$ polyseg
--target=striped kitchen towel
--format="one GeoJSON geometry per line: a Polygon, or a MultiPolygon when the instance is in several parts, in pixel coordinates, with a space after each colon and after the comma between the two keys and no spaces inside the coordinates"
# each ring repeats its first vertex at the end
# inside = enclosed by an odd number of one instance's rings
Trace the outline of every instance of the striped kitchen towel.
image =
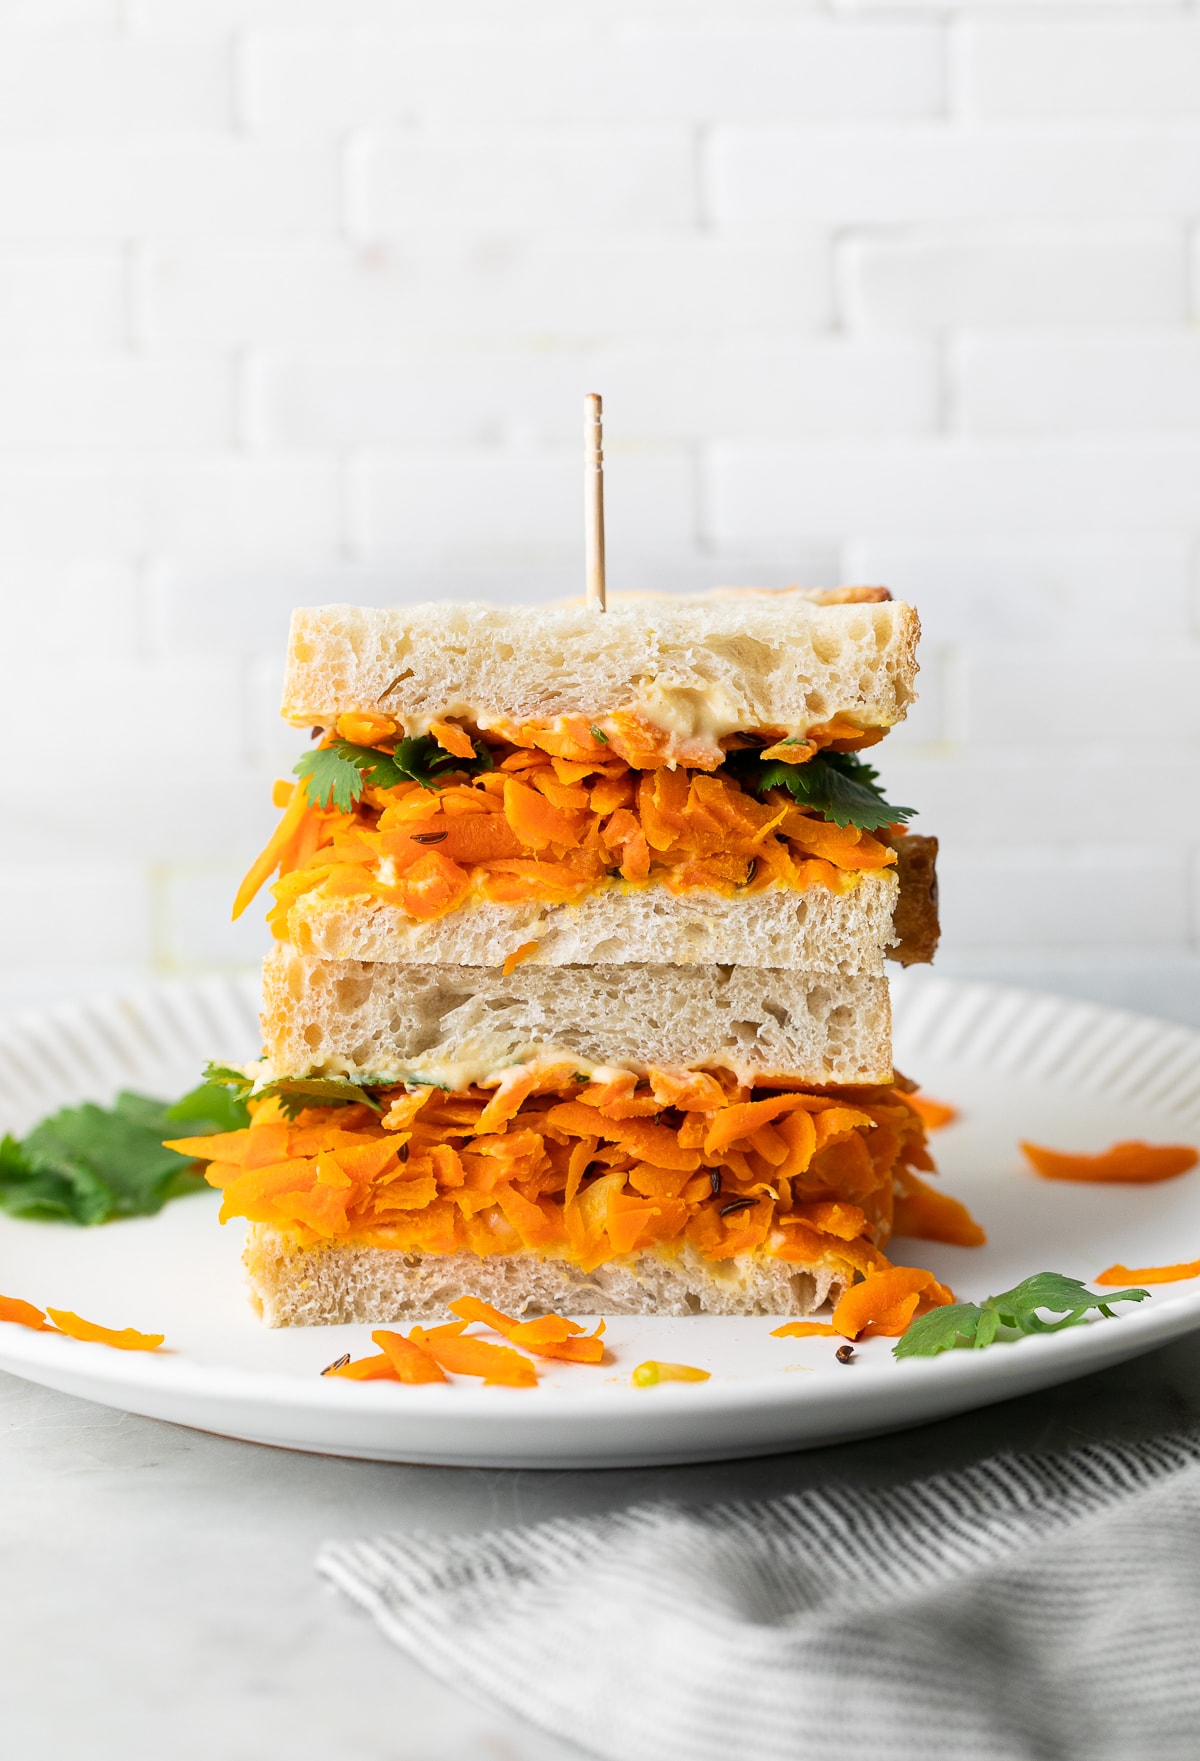
{"type": "Polygon", "coordinates": [[[909,1486],[869,1490],[833,1486],[772,1501],[694,1509],[647,1503],[619,1513],[451,1538],[395,1535],[325,1547],[319,1569],[373,1614],[386,1636],[440,1677],[612,1761],[824,1761],[841,1754],[868,1761],[1192,1761],[1200,1749],[1200,1435],[1186,1435],[1138,1445],[1097,1445],[1054,1459],[1003,1457],[909,1486]]]}

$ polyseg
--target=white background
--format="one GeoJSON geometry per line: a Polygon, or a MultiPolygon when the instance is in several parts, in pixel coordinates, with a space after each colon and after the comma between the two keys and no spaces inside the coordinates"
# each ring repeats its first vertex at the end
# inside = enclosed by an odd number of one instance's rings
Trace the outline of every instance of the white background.
{"type": "Polygon", "coordinates": [[[947,968],[1014,973],[1200,1017],[1200,646],[1196,573],[1200,518],[1200,248],[1200,9],[1180,4],[807,4],[800,0],[0,0],[0,589],[3,613],[0,1000],[11,1004],[141,976],[246,965],[266,944],[260,917],[227,923],[236,879],[270,829],[269,785],[304,745],[274,718],[288,608],[299,601],[549,597],[581,586],[580,397],[605,394],[611,586],[882,580],[920,605],[926,628],[920,709],[884,748],[885,781],[942,839],[947,968]]]}

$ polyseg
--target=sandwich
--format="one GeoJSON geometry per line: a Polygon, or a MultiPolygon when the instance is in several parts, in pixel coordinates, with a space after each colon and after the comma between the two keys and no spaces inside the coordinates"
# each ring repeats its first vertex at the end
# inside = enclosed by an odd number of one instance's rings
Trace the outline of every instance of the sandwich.
{"type": "Polygon", "coordinates": [[[276,797],[282,819],[237,895],[236,913],[271,881],[274,946],[264,963],[262,1060],[218,1073],[250,1106],[247,1128],[173,1144],[203,1162],[223,1194],[222,1219],[245,1219],[251,1296],[269,1325],[426,1318],[468,1294],[511,1312],[807,1314],[886,1261],[893,1229],[968,1240],[971,1220],[922,1178],[933,1168],[912,1086],[893,1071],[885,956],[928,960],[937,942],[935,843],[906,830],[911,809],[889,803],[865,757],[914,701],[918,623],[914,610],[873,589],[638,600],[605,611],[432,606],[401,611],[329,607],[295,613],[282,711],[314,741],[276,797]]]}

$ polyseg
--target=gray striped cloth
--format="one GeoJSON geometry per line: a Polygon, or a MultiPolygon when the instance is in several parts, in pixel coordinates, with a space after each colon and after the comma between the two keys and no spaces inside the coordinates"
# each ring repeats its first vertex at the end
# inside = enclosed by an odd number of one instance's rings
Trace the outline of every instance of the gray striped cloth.
{"type": "Polygon", "coordinates": [[[999,1457],[971,1469],[892,1489],[828,1488],[772,1501],[692,1509],[649,1503],[614,1514],[451,1538],[396,1536],[326,1546],[318,1568],[371,1613],[387,1636],[435,1674],[611,1761],[822,1761],[1110,1761],[1194,1761],[1200,1753],[1200,1435],[1135,1445],[1097,1445],[1057,1459],[999,1457]]]}

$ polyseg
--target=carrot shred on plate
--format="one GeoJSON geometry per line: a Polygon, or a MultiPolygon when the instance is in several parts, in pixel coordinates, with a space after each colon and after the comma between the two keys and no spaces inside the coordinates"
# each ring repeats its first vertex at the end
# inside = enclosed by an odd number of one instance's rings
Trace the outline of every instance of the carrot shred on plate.
{"type": "Polygon", "coordinates": [[[1109,1267],[1096,1278],[1097,1285],[1118,1286],[1175,1282],[1200,1277],[1200,1260],[1154,1267],[1129,1268],[1119,1263],[1109,1267]]]}
{"type": "Polygon", "coordinates": [[[497,1346],[476,1337],[464,1337],[445,1328],[427,1330],[414,1326],[409,1336],[410,1341],[424,1348],[442,1369],[457,1374],[483,1378],[485,1385],[528,1387],[537,1384],[537,1371],[531,1360],[507,1346],[497,1346]]]}
{"type": "Polygon", "coordinates": [[[22,1299],[0,1296],[0,1321],[5,1321],[24,1326],[32,1330],[54,1332],[58,1330],[48,1322],[43,1311],[22,1299]]]}
{"type": "Polygon", "coordinates": [[[647,1360],[635,1368],[631,1375],[631,1383],[637,1387],[650,1387],[666,1381],[699,1382],[711,1379],[711,1372],[690,1365],[652,1360],[647,1360]]]}
{"type": "Polygon", "coordinates": [[[165,1342],[163,1334],[146,1334],[131,1328],[117,1330],[106,1328],[90,1322],[69,1311],[48,1308],[46,1312],[60,1332],[78,1340],[104,1344],[121,1350],[155,1351],[165,1342]]]}
{"type": "Polygon", "coordinates": [[[823,1336],[828,1337],[840,1336],[837,1329],[830,1323],[803,1321],[792,1321],[772,1330],[770,1337],[783,1338],[797,1338],[823,1336]]]}
{"type": "Polygon", "coordinates": [[[388,1358],[400,1382],[410,1384],[444,1383],[448,1380],[444,1371],[429,1351],[398,1332],[387,1330],[377,1330],[372,1333],[372,1340],[388,1358]]]}
{"type": "Polygon", "coordinates": [[[1154,1145],[1138,1140],[1117,1142],[1107,1150],[1096,1154],[1068,1153],[1021,1141],[1020,1148],[1039,1175],[1048,1179],[1082,1182],[1143,1184],[1174,1178],[1195,1167],[1200,1158],[1200,1151],[1188,1145],[1154,1145]]]}
{"type": "Polygon", "coordinates": [[[570,1362],[597,1364],[603,1361],[604,1349],[601,1337],[605,1330],[605,1323],[600,1321],[594,1333],[588,1335],[579,1324],[563,1317],[551,1315],[524,1321],[509,1316],[477,1298],[467,1296],[450,1304],[451,1310],[466,1321],[480,1323],[500,1333],[512,1343],[521,1345],[536,1356],[570,1362]]]}
{"type": "Polygon", "coordinates": [[[871,1272],[861,1281],[845,1291],[834,1308],[833,1327],[850,1341],[873,1336],[896,1337],[901,1336],[918,1313],[954,1302],[952,1292],[936,1280],[932,1273],[919,1268],[889,1267],[883,1270],[871,1272]]]}
{"type": "Polygon", "coordinates": [[[397,1381],[401,1379],[391,1358],[385,1351],[378,1355],[331,1365],[322,1374],[326,1376],[358,1381],[397,1381]]]}
{"type": "Polygon", "coordinates": [[[909,1105],[918,1113],[928,1130],[938,1130],[956,1121],[960,1116],[959,1109],[951,1104],[945,1103],[917,1091],[906,1096],[909,1105]]]}

